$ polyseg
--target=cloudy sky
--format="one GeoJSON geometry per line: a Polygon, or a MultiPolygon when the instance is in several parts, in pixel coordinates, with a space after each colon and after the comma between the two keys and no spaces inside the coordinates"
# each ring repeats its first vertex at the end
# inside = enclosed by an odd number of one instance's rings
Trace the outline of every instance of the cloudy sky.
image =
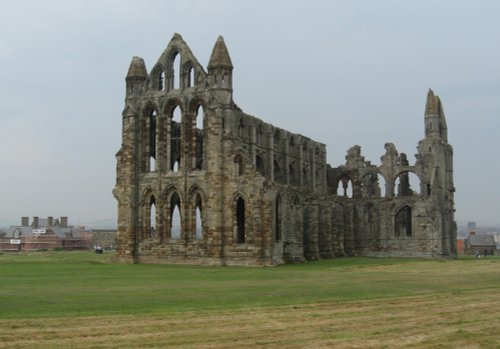
{"type": "Polygon", "coordinates": [[[448,123],[449,139],[455,150],[456,217],[458,222],[476,221],[482,224],[500,224],[500,2],[493,0],[388,1],[240,0],[145,1],[111,0],[62,1],[17,0],[0,2],[0,222],[18,222],[21,216],[70,216],[70,223],[77,224],[116,218],[116,203],[111,193],[115,182],[115,154],[120,147],[121,113],[124,105],[125,77],[132,56],[142,56],[150,70],[175,32],[180,33],[204,67],[218,35],[224,35],[234,66],[234,100],[244,111],[273,124],[310,137],[327,145],[328,160],[334,166],[341,164],[349,147],[358,144],[367,160],[378,165],[386,142],[392,142],[413,161],[417,143],[423,136],[423,112],[428,88],[432,88],[442,99],[448,123]]]}

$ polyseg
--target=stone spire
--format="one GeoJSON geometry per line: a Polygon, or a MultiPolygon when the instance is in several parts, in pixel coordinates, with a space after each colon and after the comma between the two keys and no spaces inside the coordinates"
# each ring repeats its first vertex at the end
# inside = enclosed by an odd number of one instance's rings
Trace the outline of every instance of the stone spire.
{"type": "Polygon", "coordinates": [[[229,53],[222,36],[219,36],[215,44],[209,61],[208,68],[209,70],[213,68],[219,68],[217,67],[225,68],[230,70],[234,69],[230,58],[229,53]]]}
{"type": "Polygon", "coordinates": [[[436,138],[441,139],[447,142],[447,126],[445,117],[441,101],[439,96],[435,95],[431,88],[429,89],[427,96],[426,104],[425,109],[425,131],[426,137],[431,138],[436,138]]]}
{"type": "MultiPolygon", "coordinates": [[[[227,91],[232,92],[232,76],[233,66],[226,46],[223,37],[219,36],[215,44],[209,61],[208,68],[209,83],[211,87],[220,91],[227,91]]],[[[227,95],[228,101],[231,99],[231,95],[227,95]]]]}
{"type": "Polygon", "coordinates": [[[434,92],[430,88],[427,95],[427,97],[425,111],[425,115],[427,116],[431,116],[440,115],[440,101],[439,97],[434,95],[434,92]]]}
{"type": "Polygon", "coordinates": [[[126,79],[138,80],[145,79],[147,76],[147,72],[146,67],[144,61],[141,57],[134,56],[132,59],[127,75],[126,79]]]}
{"type": "Polygon", "coordinates": [[[141,57],[134,56],[132,60],[125,80],[127,85],[126,96],[129,97],[133,96],[135,92],[136,92],[140,89],[140,85],[145,81],[148,75],[147,72],[144,61],[141,57]]]}
{"type": "Polygon", "coordinates": [[[176,39],[177,40],[183,40],[182,35],[176,32],[175,32],[172,38],[172,40],[176,39]]]}

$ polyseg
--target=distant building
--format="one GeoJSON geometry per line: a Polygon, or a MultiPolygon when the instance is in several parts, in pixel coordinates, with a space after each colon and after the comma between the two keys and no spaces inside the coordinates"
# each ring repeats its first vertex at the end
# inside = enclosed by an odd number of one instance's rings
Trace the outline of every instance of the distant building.
{"type": "Polygon", "coordinates": [[[474,231],[476,231],[476,222],[472,221],[467,223],[467,228],[469,232],[474,231]]]}
{"type": "Polygon", "coordinates": [[[500,234],[497,233],[493,235],[494,237],[494,238],[496,245],[497,250],[499,250],[500,248],[500,234]]]}
{"type": "Polygon", "coordinates": [[[457,239],[457,253],[462,254],[464,253],[465,245],[465,240],[461,239],[457,239]]]}
{"type": "Polygon", "coordinates": [[[465,253],[469,254],[473,254],[477,251],[482,255],[494,255],[496,251],[496,243],[493,235],[479,235],[474,232],[470,232],[468,237],[465,241],[465,253]]]}
{"type": "Polygon", "coordinates": [[[81,231],[80,236],[90,241],[92,246],[97,247],[95,246],[100,246],[104,250],[112,250],[116,249],[117,243],[117,229],[90,229],[92,230],[81,231]]]}
{"type": "Polygon", "coordinates": [[[69,250],[88,250],[91,246],[91,241],[80,234],[80,229],[68,224],[68,217],[62,217],[58,218],[48,217],[44,220],[34,216],[30,225],[29,217],[21,217],[21,225],[17,226],[11,226],[0,238],[0,251],[25,251],[48,250],[58,249],[69,250]]]}

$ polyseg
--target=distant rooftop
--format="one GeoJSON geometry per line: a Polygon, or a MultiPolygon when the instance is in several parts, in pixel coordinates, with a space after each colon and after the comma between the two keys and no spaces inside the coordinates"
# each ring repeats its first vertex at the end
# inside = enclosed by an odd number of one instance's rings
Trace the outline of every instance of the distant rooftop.
{"type": "Polygon", "coordinates": [[[468,240],[469,246],[496,246],[496,243],[493,235],[480,235],[474,234],[476,235],[469,235],[468,240]]]}
{"type": "Polygon", "coordinates": [[[38,234],[44,234],[50,230],[57,234],[60,238],[77,237],[80,230],[68,224],[68,217],[63,216],[59,218],[55,218],[50,216],[46,218],[41,218],[34,216],[30,224],[29,217],[21,217],[21,225],[9,227],[6,233],[6,238],[18,238],[22,236],[32,236],[38,234]]]}

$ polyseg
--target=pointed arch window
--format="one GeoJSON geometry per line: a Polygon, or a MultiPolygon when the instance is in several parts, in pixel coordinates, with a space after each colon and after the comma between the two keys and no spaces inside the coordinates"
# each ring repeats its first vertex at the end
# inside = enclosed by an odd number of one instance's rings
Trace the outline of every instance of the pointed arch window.
{"type": "Polygon", "coordinates": [[[148,238],[152,238],[156,237],[157,231],[157,221],[156,217],[157,213],[156,205],[156,201],[154,196],[151,196],[149,204],[149,215],[148,234],[148,238]]]}
{"type": "Polygon", "coordinates": [[[337,191],[337,195],[352,198],[353,196],[353,186],[352,181],[349,177],[344,175],[339,181],[337,191]]]}
{"type": "Polygon", "coordinates": [[[203,239],[203,216],[201,195],[198,193],[195,198],[195,220],[194,224],[195,232],[195,240],[199,240],[203,239]]]}
{"type": "Polygon", "coordinates": [[[199,170],[203,169],[204,157],[204,131],[205,115],[203,105],[199,104],[196,110],[196,115],[194,125],[194,169],[199,170]]]}
{"type": "Polygon", "coordinates": [[[380,197],[386,197],[387,195],[387,186],[386,181],[384,176],[379,173],[378,175],[377,173],[377,178],[379,189],[380,197]]]}
{"type": "Polygon", "coordinates": [[[347,186],[344,186],[344,196],[351,198],[353,197],[353,183],[351,179],[349,179],[347,183],[347,186]]]}
{"type": "Polygon", "coordinates": [[[179,53],[175,52],[172,57],[172,88],[175,89],[180,89],[181,87],[181,57],[179,53]]]}
{"type": "Polygon", "coordinates": [[[157,122],[157,118],[156,111],[152,110],[149,116],[149,145],[148,143],[149,148],[148,161],[148,168],[150,172],[156,171],[156,136],[157,122]]]}
{"type": "Polygon", "coordinates": [[[158,91],[162,91],[166,90],[166,85],[167,81],[166,78],[166,74],[163,68],[159,63],[158,65],[153,68],[151,76],[150,85],[154,90],[158,91]]]}
{"type": "Polygon", "coordinates": [[[181,208],[181,204],[180,199],[177,193],[175,193],[171,196],[170,203],[170,235],[171,239],[176,240],[180,239],[182,231],[181,208]]]}
{"type": "Polygon", "coordinates": [[[238,244],[242,244],[245,243],[245,204],[243,198],[239,197],[236,202],[235,218],[236,222],[236,239],[238,244]]]}
{"type": "Polygon", "coordinates": [[[165,73],[162,68],[160,71],[159,71],[157,84],[159,92],[160,91],[164,91],[165,89],[165,84],[166,80],[165,73]]]}
{"type": "Polygon", "coordinates": [[[195,69],[190,65],[187,70],[188,74],[187,87],[194,87],[195,85],[195,69]]]}
{"type": "Polygon", "coordinates": [[[412,211],[411,206],[405,205],[396,212],[395,219],[395,229],[394,229],[396,237],[412,237],[412,211]]]}

